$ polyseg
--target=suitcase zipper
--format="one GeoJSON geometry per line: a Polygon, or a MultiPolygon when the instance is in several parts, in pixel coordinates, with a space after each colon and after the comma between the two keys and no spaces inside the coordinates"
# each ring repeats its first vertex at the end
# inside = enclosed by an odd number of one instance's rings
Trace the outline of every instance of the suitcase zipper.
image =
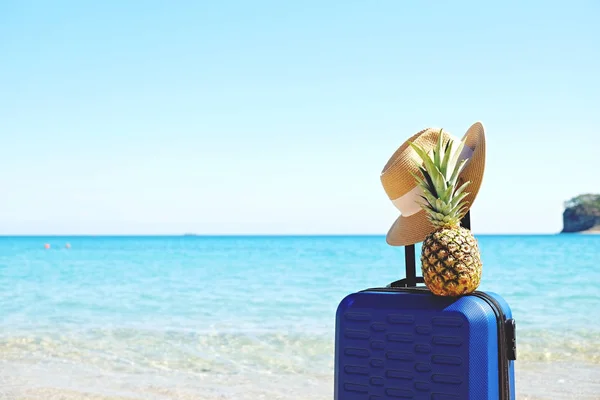
{"type": "MultiPolygon", "coordinates": [[[[515,340],[514,335],[514,319],[507,320],[502,308],[495,298],[481,291],[475,291],[471,295],[480,298],[488,303],[494,312],[497,321],[498,331],[499,364],[500,400],[510,400],[509,362],[509,358],[514,360],[515,352],[514,344],[515,340]],[[508,340],[514,343],[509,357],[508,340]],[[510,338],[507,334],[507,324],[511,327],[510,338]]],[[[387,291],[408,292],[432,293],[425,287],[416,287],[395,287],[373,288],[362,290],[360,292],[373,291],[378,291],[383,292],[387,291]]]]}

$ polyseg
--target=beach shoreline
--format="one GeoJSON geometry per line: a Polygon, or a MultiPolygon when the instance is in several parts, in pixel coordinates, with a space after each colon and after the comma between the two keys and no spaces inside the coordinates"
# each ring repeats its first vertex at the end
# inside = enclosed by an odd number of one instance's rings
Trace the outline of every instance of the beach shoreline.
{"type": "MultiPolygon", "coordinates": [[[[127,382],[116,383],[109,375],[80,377],[77,384],[66,384],[67,380],[58,378],[58,372],[36,377],[32,372],[25,372],[31,365],[17,363],[10,366],[12,373],[10,377],[1,380],[0,400],[132,400],[141,398],[156,400],[249,400],[259,399],[280,400],[330,400],[333,396],[333,373],[310,376],[300,376],[292,374],[254,376],[250,374],[231,376],[192,375],[175,380],[179,385],[167,382],[174,379],[167,374],[149,377],[137,383],[127,382]],[[230,382],[226,390],[224,384],[230,382]]],[[[565,400],[569,399],[588,400],[600,400],[600,365],[580,363],[549,363],[525,362],[516,364],[516,386],[517,400],[565,400]]],[[[0,368],[9,366],[0,364],[0,368]]]]}

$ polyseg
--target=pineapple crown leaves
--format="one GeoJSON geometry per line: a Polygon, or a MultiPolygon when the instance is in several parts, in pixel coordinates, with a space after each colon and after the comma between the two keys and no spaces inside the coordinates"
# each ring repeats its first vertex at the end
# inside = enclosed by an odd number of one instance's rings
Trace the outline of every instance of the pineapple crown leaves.
{"type": "Polygon", "coordinates": [[[422,163],[418,163],[417,167],[421,175],[411,172],[417,183],[423,190],[423,202],[421,206],[427,213],[430,221],[436,226],[460,226],[460,221],[467,209],[464,199],[469,193],[464,191],[471,182],[465,182],[457,188],[459,175],[466,165],[467,159],[458,160],[466,141],[461,141],[455,150],[453,141],[449,138],[444,144],[443,135],[443,130],[440,130],[438,142],[431,156],[421,147],[411,142],[409,144],[421,159],[422,163]]]}

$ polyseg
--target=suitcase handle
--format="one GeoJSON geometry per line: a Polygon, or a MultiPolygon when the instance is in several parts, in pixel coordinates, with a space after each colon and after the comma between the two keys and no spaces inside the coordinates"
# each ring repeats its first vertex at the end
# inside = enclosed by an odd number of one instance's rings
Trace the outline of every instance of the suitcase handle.
{"type": "MultiPolygon", "coordinates": [[[[417,283],[424,283],[424,278],[420,276],[418,278],[416,275],[415,248],[414,244],[410,244],[412,245],[405,246],[405,260],[406,278],[401,279],[391,283],[387,287],[415,287],[417,283]]],[[[467,229],[471,229],[470,216],[470,209],[465,215],[461,221],[461,225],[467,229]]]]}

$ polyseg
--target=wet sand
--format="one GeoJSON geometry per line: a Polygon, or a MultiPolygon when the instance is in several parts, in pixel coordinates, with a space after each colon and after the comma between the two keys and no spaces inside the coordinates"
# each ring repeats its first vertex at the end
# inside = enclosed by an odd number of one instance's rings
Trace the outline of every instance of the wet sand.
{"type": "MultiPolygon", "coordinates": [[[[200,400],[329,400],[333,398],[333,375],[305,376],[296,374],[265,376],[242,375],[238,376],[213,376],[209,374],[179,378],[176,385],[169,378],[168,373],[163,376],[157,375],[151,381],[145,380],[135,384],[128,382],[117,386],[113,380],[104,390],[103,383],[111,379],[107,376],[89,376],[78,382],[70,382],[69,378],[64,375],[62,385],[64,389],[57,388],[55,379],[51,379],[53,387],[45,386],[43,377],[36,376],[36,370],[23,365],[12,365],[11,379],[0,378],[0,400],[200,400]],[[229,382],[229,388],[224,392],[225,382],[229,382]]],[[[516,387],[518,400],[600,400],[600,364],[586,364],[530,362],[523,362],[516,365],[516,387]]]]}

